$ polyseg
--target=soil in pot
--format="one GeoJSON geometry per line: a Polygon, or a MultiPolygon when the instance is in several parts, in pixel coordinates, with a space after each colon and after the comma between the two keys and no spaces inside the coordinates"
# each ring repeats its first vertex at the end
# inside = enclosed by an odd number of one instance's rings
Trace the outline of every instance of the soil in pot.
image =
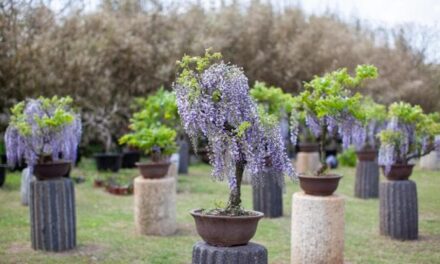
{"type": "Polygon", "coordinates": [[[5,181],[6,177],[6,171],[7,165],[4,164],[0,164],[0,187],[2,187],[5,181]]]}
{"type": "Polygon", "coordinates": [[[393,181],[400,180],[408,180],[412,173],[414,165],[410,164],[393,164],[390,169],[388,173],[387,174],[385,168],[386,167],[382,166],[381,167],[385,176],[388,180],[395,180],[393,181]]]}
{"type": "Polygon", "coordinates": [[[265,215],[263,213],[251,210],[249,215],[239,216],[234,216],[214,215],[204,214],[199,208],[190,212],[190,214],[194,217],[197,231],[201,238],[207,243],[214,246],[227,247],[246,245],[252,238],[255,234],[258,225],[258,221],[265,215]]]}
{"type": "Polygon", "coordinates": [[[319,144],[315,143],[299,143],[298,146],[298,151],[301,152],[305,152],[309,153],[314,152],[319,152],[320,146],[319,148],[319,144]]]}
{"type": "Polygon", "coordinates": [[[38,180],[47,180],[64,177],[69,174],[70,169],[71,165],[70,161],[57,160],[59,161],[54,161],[46,163],[37,164],[34,166],[33,173],[38,180]]]}
{"type": "Polygon", "coordinates": [[[141,156],[141,152],[137,151],[127,151],[122,153],[122,168],[134,168],[136,167],[136,163],[139,162],[141,156]]]}
{"type": "Polygon", "coordinates": [[[333,194],[336,190],[338,186],[339,181],[342,177],[341,175],[329,174],[330,175],[316,176],[312,176],[300,175],[299,178],[301,188],[306,194],[318,196],[329,196],[333,194]]]}
{"type": "Polygon", "coordinates": [[[374,161],[377,157],[377,150],[371,149],[367,150],[364,150],[356,151],[356,154],[359,161],[374,161]]]}
{"type": "Polygon", "coordinates": [[[168,161],[164,162],[147,162],[143,163],[137,162],[136,165],[138,167],[141,174],[144,178],[149,179],[156,179],[165,177],[167,175],[169,167],[172,164],[168,161]]]}
{"type": "Polygon", "coordinates": [[[94,155],[94,157],[96,162],[97,170],[100,171],[110,171],[117,172],[121,168],[122,160],[122,155],[118,153],[99,153],[94,155]]]}

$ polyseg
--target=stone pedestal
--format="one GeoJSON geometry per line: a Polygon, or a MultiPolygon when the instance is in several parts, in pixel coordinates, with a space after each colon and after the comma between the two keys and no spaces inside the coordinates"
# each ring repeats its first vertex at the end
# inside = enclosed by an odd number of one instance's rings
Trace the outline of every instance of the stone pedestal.
{"type": "Polygon", "coordinates": [[[380,198],[380,234],[386,236],[396,239],[403,240],[412,240],[418,238],[418,213],[417,190],[416,185],[412,180],[396,181],[387,181],[389,180],[380,183],[380,188],[379,192],[380,198]]]}
{"type": "Polygon", "coordinates": [[[269,168],[264,172],[265,174],[263,180],[264,181],[257,185],[253,184],[253,209],[260,212],[264,213],[264,216],[271,218],[281,217],[283,214],[282,187],[278,184],[276,180],[278,176],[274,173],[278,173],[269,168]]]}
{"type": "Polygon", "coordinates": [[[420,166],[422,169],[433,170],[440,170],[440,153],[435,151],[431,151],[428,155],[425,156],[420,158],[420,166]]]}
{"type": "Polygon", "coordinates": [[[268,258],[267,249],[261,245],[251,242],[246,245],[242,246],[228,247],[219,247],[211,246],[203,242],[197,242],[193,247],[192,260],[192,264],[268,264],[268,258]]]}
{"type": "Polygon", "coordinates": [[[296,158],[296,169],[297,173],[308,173],[317,171],[319,169],[321,165],[319,152],[298,152],[296,158]]]}
{"type": "Polygon", "coordinates": [[[137,233],[144,235],[151,235],[164,236],[173,234],[176,230],[176,196],[175,177],[167,177],[159,179],[144,179],[141,175],[134,180],[134,206],[135,228],[137,233]]]}
{"type": "Polygon", "coordinates": [[[183,174],[188,174],[188,166],[190,162],[190,155],[189,151],[190,147],[188,141],[186,140],[181,140],[180,143],[179,156],[180,156],[178,169],[178,173],[183,174]]]}
{"type": "Polygon", "coordinates": [[[31,173],[29,168],[25,168],[22,172],[21,183],[20,189],[21,197],[21,204],[25,206],[28,206],[29,204],[29,195],[30,184],[33,177],[33,176],[31,173]]]}
{"type": "Polygon", "coordinates": [[[30,184],[30,205],[31,241],[32,249],[57,252],[69,250],[75,248],[76,244],[76,225],[75,202],[74,185],[71,179],[67,178],[43,181],[33,180],[30,184]]]}
{"type": "Polygon", "coordinates": [[[378,198],[379,180],[379,167],[377,161],[358,161],[356,168],[355,189],[354,193],[355,197],[364,199],[373,198],[378,198]]]}
{"type": "Polygon", "coordinates": [[[329,264],[342,264],[344,259],[343,255],[344,245],[344,199],[338,195],[334,194],[326,197],[306,195],[302,192],[298,192],[293,195],[292,207],[291,246],[291,263],[294,264],[324,263],[329,264]]]}

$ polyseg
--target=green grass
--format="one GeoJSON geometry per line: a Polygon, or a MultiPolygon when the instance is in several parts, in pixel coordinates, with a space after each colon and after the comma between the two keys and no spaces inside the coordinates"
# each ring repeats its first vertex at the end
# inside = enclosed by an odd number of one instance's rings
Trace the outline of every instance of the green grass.
{"type": "MultiPolygon", "coordinates": [[[[74,169],[73,176],[84,175],[88,180],[84,183],[76,185],[77,237],[78,245],[77,249],[66,253],[48,253],[33,251],[30,247],[30,233],[28,207],[21,206],[19,189],[20,177],[18,173],[9,173],[5,185],[0,190],[0,263],[155,263],[190,263],[192,245],[200,239],[196,234],[193,220],[188,213],[190,209],[203,207],[208,209],[217,201],[226,201],[228,192],[226,183],[213,182],[210,177],[210,168],[204,164],[190,167],[190,176],[179,176],[177,207],[178,230],[175,235],[168,237],[139,236],[135,234],[133,215],[133,196],[114,196],[92,186],[93,178],[98,176],[91,161],[86,159],[78,169],[74,169]]],[[[408,242],[395,241],[378,235],[378,199],[362,200],[353,198],[354,168],[343,168],[337,171],[344,175],[337,193],[346,197],[345,233],[345,258],[347,263],[440,263],[440,173],[416,170],[411,178],[417,182],[419,201],[419,226],[420,240],[408,242]]],[[[290,253],[290,219],[291,195],[300,189],[295,183],[287,182],[284,198],[284,217],[277,219],[263,219],[253,240],[266,246],[269,252],[269,263],[289,263],[290,253]]],[[[252,208],[250,186],[244,186],[243,195],[244,207],[252,208]]],[[[123,170],[120,174],[128,178],[137,176],[136,170],[123,170]]]]}

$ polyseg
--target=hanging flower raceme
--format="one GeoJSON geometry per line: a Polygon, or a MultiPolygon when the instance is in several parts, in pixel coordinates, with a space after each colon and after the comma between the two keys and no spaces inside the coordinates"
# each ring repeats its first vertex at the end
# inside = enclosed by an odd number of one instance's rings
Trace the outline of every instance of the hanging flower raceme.
{"type": "Polygon", "coordinates": [[[29,167],[48,159],[57,160],[61,158],[65,160],[75,161],[77,156],[77,147],[80,141],[82,129],[80,116],[71,108],[72,99],[69,97],[60,98],[56,97],[48,98],[29,99],[14,106],[11,110],[11,121],[5,133],[5,139],[8,163],[11,167],[21,163],[24,158],[29,167]]]}
{"type": "Polygon", "coordinates": [[[180,63],[181,71],[176,82],[173,87],[176,93],[178,110],[184,128],[191,139],[195,148],[200,137],[207,138],[210,151],[210,162],[213,166],[213,178],[220,180],[228,179],[231,189],[236,185],[235,175],[237,164],[245,164],[247,171],[255,177],[259,176],[266,165],[267,156],[271,157],[273,166],[284,173],[292,175],[288,161],[279,153],[284,153],[284,147],[281,137],[273,131],[267,130],[261,125],[256,104],[249,95],[248,80],[240,68],[233,65],[217,62],[220,58],[219,53],[211,54],[207,52],[203,58],[185,56],[180,63]]]}

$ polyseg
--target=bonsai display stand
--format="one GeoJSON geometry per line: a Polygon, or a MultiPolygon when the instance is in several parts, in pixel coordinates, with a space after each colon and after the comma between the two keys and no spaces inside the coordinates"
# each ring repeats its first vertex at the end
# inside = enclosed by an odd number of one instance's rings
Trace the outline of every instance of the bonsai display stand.
{"type": "Polygon", "coordinates": [[[343,255],[344,245],[344,198],[338,195],[334,194],[330,196],[317,196],[307,195],[302,192],[293,193],[292,209],[291,236],[291,264],[319,263],[336,264],[343,263],[344,259],[343,255]]]}
{"type": "Polygon", "coordinates": [[[209,245],[204,242],[197,242],[193,247],[192,260],[192,264],[227,264],[231,263],[236,264],[268,264],[268,256],[267,249],[263,246],[255,243],[249,242],[247,245],[231,247],[218,247],[209,245]]]}
{"type": "Polygon", "coordinates": [[[253,209],[260,212],[264,213],[265,217],[271,218],[282,217],[283,213],[282,187],[277,183],[276,178],[274,174],[279,172],[274,171],[268,167],[264,173],[263,181],[257,185],[253,185],[253,209]]]}
{"type": "Polygon", "coordinates": [[[135,228],[137,233],[144,235],[153,235],[164,236],[173,234],[176,230],[176,194],[175,177],[167,177],[159,179],[146,179],[141,176],[134,179],[134,206],[135,228]]]}
{"type": "Polygon", "coordinates": [[[33,180],[30,184],[30,204],[31,243],[33,249],[40,250],[57,252],[69,250],[76,247],[76,223],[75,202],[74,185],[71,179],[67,178],[41,181],[37,180],[33,180]]]}
{"type": "Polygon", "coordinates": [[[190,151],[189,143],[186,141],[188,140],[181,140],[179,146],[180,144],[179,155],[178,174],[188,174],[188,166],[190,162],[190,156],[189,149],[190,151]]]}
{"type": "Polygon", "coordinates": [[[314,172],[320,168],[320,157],[319,152],[298,152],[296,158],[296,169],[297,173],[307,173],[314,172]]]}
{"type": "Polygon", "coordinates": [[[379,180],[379,168],[377,160],[372,161],[362,160],[358,160],[356,168],[355,189],[354,193],[355,197],[364,199],[373,198],[378,198],[379,180]]]}
{"type": "Polygon", "coordinates": [[[389,180],[380,183],[380,188],[379,192],[380,198],[380,235],[388,236],[394,239],[405,240],[413,240],[418,238],[418,213],[417,190],[416,185],[412,180],[392,181],[387,181],[389,180]]]}

